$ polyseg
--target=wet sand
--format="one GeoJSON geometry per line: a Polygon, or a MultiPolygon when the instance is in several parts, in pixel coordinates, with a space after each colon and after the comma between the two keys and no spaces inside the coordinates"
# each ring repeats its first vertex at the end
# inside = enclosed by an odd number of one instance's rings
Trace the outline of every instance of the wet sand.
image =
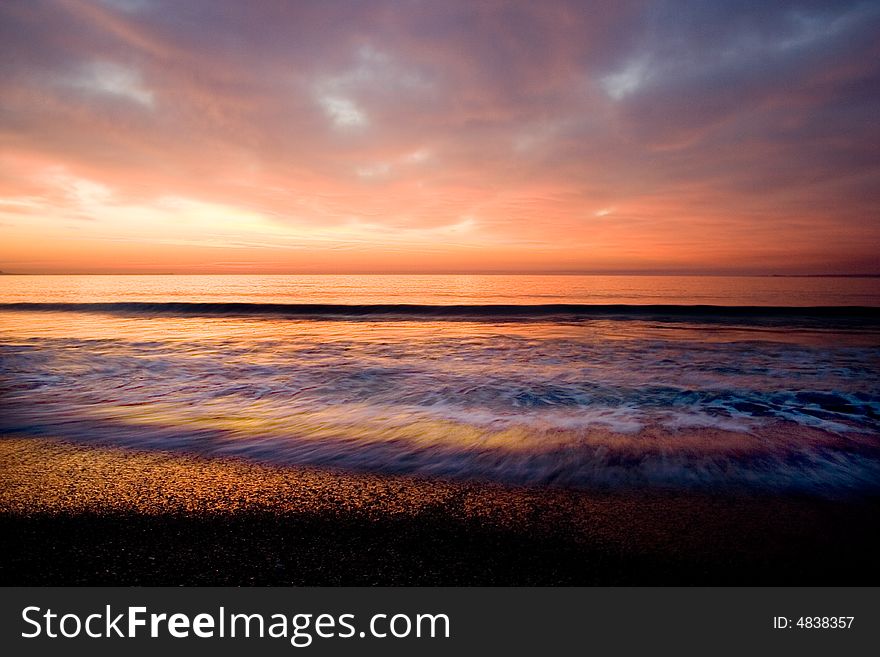
{"type": "Polygon", "coordinates": [[[777,585],[877,585],[880,581],[877,498],[836,500],[797,496],[644,490],[594,491],[510,487],[476,482],[455,482],[257,465],[247,462],[10,437],[0,439],[0,549],[0,585],[777,585]]]}

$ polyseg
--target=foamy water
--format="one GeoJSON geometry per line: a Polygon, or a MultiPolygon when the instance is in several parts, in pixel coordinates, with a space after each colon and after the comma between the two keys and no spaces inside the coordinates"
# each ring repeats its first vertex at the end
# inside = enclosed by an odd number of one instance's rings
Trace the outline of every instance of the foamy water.
{"type": "MultiPolygon", "coordinates": [[[[338,305],[348,285],[316,293],[311,276],[303,295],[291,294],[295,281],[244,296],[200,295],[193,279],[147,277],[147,296],[119,279],[120,291],[109,293],[107,277],[96,277],[94,295],[40,287],[51,277],[4,277],[0,306],[0,370],[3,408],[0,430],[9,433],[236,456],[279,463],[450,477],[485,478],[507,482],[580,486],[742,487],[836,493],[875,491],[880,487],[880,322],[871,308],[793,310],[773,306],[753,311],[692,307],[669,295],[651,299],[674,307],[579,308],[586,281],[574,281],[571,295],[557,286],[553,303],[569,304],[555,309],[523,306],[546,281],[521,280],[522,296],[508,283],[498,301],[518,308],[498,311],[486,290],[464,298],[451,294],[444,309],[414,301],[431,294],[391,287],[385,303],[410,305],[378,308],[370,303],[380,291],[363,284],[354,310],[338,305]]],[[[741,292],[737,306],[760,306],[768,291],[741,292]]],[[[600,303],[624,303],[606,289],[600,303]]],[[[871,296],[865,286],[850,295],[871,296]]]]}

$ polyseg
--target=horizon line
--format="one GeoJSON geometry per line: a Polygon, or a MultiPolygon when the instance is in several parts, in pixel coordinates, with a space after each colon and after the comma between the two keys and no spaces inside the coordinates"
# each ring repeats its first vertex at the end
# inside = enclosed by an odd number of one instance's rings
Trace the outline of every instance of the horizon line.
{"type": "Polygon", "coordinates": [[[319,271],[259,272],[255,271],[233,272],[225,271],[181,272],[115,271],[111,272],[91,271],[27,272],[14,272],[0,270],[0,276],[497,276],[663,276],[678,277],[683,276],[706,277],[763,277],[806,278],[880,278],[880,272],[874,273],[779,273],[737,272],[649,271],[544,270],[534,271],[523,271],[507,270],[489,271],[459,270],[422,272],[416,271],[351,271],[325,272],[319,271]]]}

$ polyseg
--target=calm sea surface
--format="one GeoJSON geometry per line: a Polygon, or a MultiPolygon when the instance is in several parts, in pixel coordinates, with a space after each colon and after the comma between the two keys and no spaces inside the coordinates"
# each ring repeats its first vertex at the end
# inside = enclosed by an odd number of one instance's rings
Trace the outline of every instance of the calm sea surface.
{"type": "Polygon", "coordinates": [[[880,278],[787,278],[535,276],[0,276],[0,431],[11,434],[235,456],[278,463],[547,485],[592,486],[742,487],[830,494],[878,492],[880,475],[880,278]]]}
{"type": "Polygon", "coordinates": [[[880,306],[880,278],[637,276],[568,276],[444,275],[305,276],[275,275],[139,276],[0,276],[0,302],[244,302],[267,303],[388,304],[641,304],[799,306],[880,306]]]}

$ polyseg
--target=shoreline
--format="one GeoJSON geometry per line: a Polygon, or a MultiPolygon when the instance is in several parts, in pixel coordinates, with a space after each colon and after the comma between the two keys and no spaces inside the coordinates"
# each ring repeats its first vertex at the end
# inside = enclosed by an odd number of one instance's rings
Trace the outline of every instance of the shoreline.
{"type": "Polygon", "coordinates": [[[875,536],[880,498],[836,500],[786,494],[727,493],[663,490],[578,490],[523,487],[261,465],[244,461],[83,445],[39,438],[0,437],[0,529],[5,554],[0,573],[2,585],[780,585],[867,585],[880,581],[876,557],[880,542],[875,536]]]}

